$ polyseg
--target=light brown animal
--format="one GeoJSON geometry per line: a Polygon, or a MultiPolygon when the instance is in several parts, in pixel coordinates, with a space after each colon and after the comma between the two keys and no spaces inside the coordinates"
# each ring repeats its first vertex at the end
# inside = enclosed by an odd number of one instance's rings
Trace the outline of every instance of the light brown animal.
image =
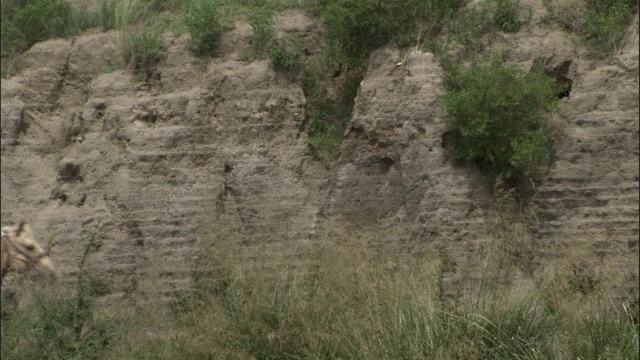
{"type": "Polygon", "coordinates": [[[0,264],[0,285],[5,275],[11,271],[26,271],[34,268],[42,273],[49,275],[57,276],[57,272],[50,257],[50,248],[45,251],[41,245],[35,240],[30,226],[21,221],[18,226],[9,226],[3,227],[1,231],[0,264]]]}

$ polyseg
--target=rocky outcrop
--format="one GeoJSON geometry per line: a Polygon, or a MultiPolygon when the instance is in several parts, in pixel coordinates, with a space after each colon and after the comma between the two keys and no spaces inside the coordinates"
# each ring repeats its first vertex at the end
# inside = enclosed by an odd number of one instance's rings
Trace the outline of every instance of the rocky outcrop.
{"type": "MultiPolygon", "coordinates": [[[[168,294],[184,288],[203,239],[198,228],[215,214],[226,213],[250,232],[275,234],[287,242],[306,238],[324,217],[340,217],[349,224],[366,226],[383,220],[419,225],[416,241],[441,243],[462,249],[473,244],[482,232],[491,190],[474,167],[453,166],[443,146],[445,116],[436,99],[442,91],[442,69],[433,55],[419,51],[402,52],[389,46],[372,54],[356,100],[355,111],[336,164],[330,171],[312,158],[300,127],[305,117],[305,95],[297,83],[273,71],[267,61],[242,62],[238,53],[248,45],[249,27],[241,23],[222,41],[223,55],[209,61],[192,57],[188,51],[188,36],[165,35],[166,56],[159,68],[159,81],[143,83],[126,70],[113,67],[119,62],[115,32],[83,36],[75,40],[55,40],[39,44],[27,52],[19,74],[2,81],[2,118],[1,207],[3,224],[27,219],[42,238],[51,237],[59,242],[51,253],[64,278],[70,281],[89,237],[96,231],[96,246],[88,262],[90,273],[111,286],[108,292],[117,297],[136,289],[139,279],[149,275],[151,264],[159,264],[157,291],[168,294]]],[[[586,51],[572,44],[563,33],[537,29],[493,38],[491,47],[508,47],[510,60],[527,70],[537,65],[573,87],[555,121],[554,163],[539,191],[539,238],[569,246],[586,244],[614,264],[637,285],[638,213],[638,17],[619,55],[608,60],[588,58],[586,51]]],[[[280,28],[284,31],[302,31],[311,54],[318,49],[317,24],[297,13],[286,18],[299,19],[280,28]]]]}

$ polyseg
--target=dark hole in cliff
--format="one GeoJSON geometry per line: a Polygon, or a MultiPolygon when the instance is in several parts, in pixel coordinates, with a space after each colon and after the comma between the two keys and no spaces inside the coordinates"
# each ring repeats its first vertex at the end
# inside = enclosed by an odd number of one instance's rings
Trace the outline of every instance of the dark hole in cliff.
{"type": "Polygon", "coordinates": [[[67,198],[67,194],[62,190],[59,188],[57,187],[53,189],[51,195],[50,194],[50,199],[57,200],[61,200],[63,203],[66,202],[67,198]]]}
{"type": "Polygon", "coordinates": [[[106,104],[102,103],[98,104],[97,104],[95,108],[97,111],[97,116],[98,118],[102,118],[104,115],[106,108],[106,104]]]}
{"type": "Polygon", "coordinates": [[[224,168],[224,172],[227,173],[231,173],[233,170],[233,166],[229,164],[225,164],[224,168]]]}
{"type": "Polygon", "coordinates": [[[70,163],[66,163],[62,165],[59,171],[59,175],[61,180],[65,182],[74,181],[83,181],[82,177],[80,174],[80,166],[76,164],[70,163]]]}
{"type": "Polygon", "coordinates": [[[573,81],[570,79],[565,78],[561,77],[556,77],[556,83],[559,89],[556,95],[558,99],[567,98],[570,96],[570,91],[571,93],[573,81]]]}
{"type": "Polygon", "coordinates": [[[387,173],[390,169],[392,165],[393,165],[395,161],[389,158],[383,158],[379,160],[380,171],[383,173],[387,173]]]}
{"type": "Polygon", "coordinates": [[[569,96],[572,89],[573,81],[570,76],[571,71],[571,67],[573,62],[572,60],[567,60],[554,67],[545,67],[543,72],[547,75],[555,78],[558,89],[556,95],[558,99],[561,99],[569,96]]]}

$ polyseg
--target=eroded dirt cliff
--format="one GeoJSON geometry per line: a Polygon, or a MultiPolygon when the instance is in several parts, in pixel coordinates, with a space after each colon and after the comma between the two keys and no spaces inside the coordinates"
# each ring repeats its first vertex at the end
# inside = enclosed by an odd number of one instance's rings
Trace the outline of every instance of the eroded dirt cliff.
{"type": "MultiPolygon", "coordinates": [[[[50,236],[58,242],[52,254],[65,279],[71,280],[88,237],[98,226],[96,248],[90,255],[89,272],[109,283],[114,298],[135,289],[135,276],[144,276],[151,261],[161,262],[159,291],[168,293],[185,288],[193,260],[200,250],[199,227],[208,217],[222,212],[234,215],[247,230],[279,234],[284,241],[304,241],[325,218],[337,216],[356,227],[386,220],[418,226],[415,241],[440,242],[459,248],[470,246],[481,236],[491,195],[476,168],[455,166],[443,148],[446,114],[438,107],[437,98],[442,91],[442,69],[435,55],[412,49],[382,48],[371,56],[367,73],[359,89],[352,121],[346,132],[339,159],[328,169],[312,157],[302,127],[305,117],[305,95],[297,82],[273,71],[268,61],[242,62],[239,52],[249,44],[250,27],[244,22],[224,36],[220,57],[208,60],[192,57],[188,49],[189,37],[165,34],[166,57],[159,66],[159,82],[140,82],[126,69],[115,69],[120,62],[116,32],[90,34],[70,40],[54,40],[38,44],[25,53],[18,74],[2,81],[2,224],[27,219],[43,240],[50,236]]],[[[616,57],[597,59],[569,39],[566,33],[532,26],[516,34],[499,34],[487,40],[487,48],[508,48],[508,59],[528,70],[535,65],[572,83],[571,95],[563,99],[563,111],[552,121],[556,134],[553,165],[539,190],[539,236],[546,241],[592,248],[637,286],[638,276],[638,15],[616,57]]],[[[299,12],[289,12],[279,17],[279,31],[299,31],[305,35],[307,52],[317,51],[319,25],[299,12]]]]}

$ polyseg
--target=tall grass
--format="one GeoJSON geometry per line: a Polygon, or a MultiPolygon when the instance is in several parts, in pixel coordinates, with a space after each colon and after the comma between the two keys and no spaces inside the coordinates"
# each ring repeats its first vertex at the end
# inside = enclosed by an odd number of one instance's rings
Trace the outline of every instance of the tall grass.
{"type": "Polygon", "coordinates": [[[144,0],[120,0],[115,7],[115,24],[118,34],[118,40],[121,52],[121,57],[125,65],[129,63],[134,52],[134,41],[136,34],[134,26],[138,20],[140,20],[146,9],[147,5],[144,0]]]}
{"type": "MultiPolygon", "coordinates": [[[[571,273],[558,272],[554,281],[541,281],[542,266],[522,267],[520,257],[514,248],[523,242],[515,236],[530,236],[522,225],[512,227],[497,215],[488,238],[476,256],[466,257],[455,251],[425,245],[410,253],[400,251],[408,238],[406,227],[384,226],[366,230],[354,230],[334,222],[321,227],[310,243],[284,243],[263,234],[258,238],[233,225],[234,219],[223,217],[201,233],[203,252],[192,273],[192,287],[172,307],[172,312],[156,315],[157,333],[152,340],[118,343],[113,349],[116,359],[128,352],[132,358],[301,359],[401,359],[407,358],[468,359],[560,359],[638,358],[638,329],[636,304],[625,302],[623,306],[604,292],[594,292],[586,295],[564,286],[571,273]]],[[[533,257],[543,256],[532,249],[533,257]]],[[[140,333],[134,326],[130,331],[140,333]]]]}
{"type": "MultiPolygon", "coordinates": [[[[108,323],[94,317],[93,294],[91,284],[84,271],[84,264],[95,238],[95,232],[88,242],[79,263],[75,291],[72,295],[59,288],[60,284],[50,284],[44,287],[32,288],[32,283],[26,281],[21,290],[30,289],[31,303],[24,309],[17,308],[4,300],[9,300],[4,288],[2,294],[3,298],[2,345],[1,350],[3,359],[93,359],[102,357],[113,334],[113,330],[108,323]]],[[[18,291],[24,296],[28,296],[30,292],[18,291]]]]}
{"type": "MultiPolygon", "coordinates": [[[[265,233],[244,231],[237,219],[225,215],[209,221],[200,232],[202,251],[192,270],[190,289],[170,303],[159,302],[153,295],[134,294],[117,308],[109,308],[110,320],[97,316],[81,270],[75,295],[68,297],[41,297],[25,310],[11,310],[9,319],[3,319],[2,356],[11,359],[39,359],[45,353],[51,358],[140,359],[416,359],[638,359],[638,294],[625,298],[615,297],[612,288],[583,293],[568,285],[574,274],[559,265],[571,257],[568,252],[549,259],[521,221],[495,214],[479,250],[470,256],[447,246],[431,244],[420,238],[420,227],[385,224],[358,230],[330,220],[308,241],[283,240],[265,233]],[[533,245],[526,258],[537,258],[536,266],[524,266],[516,248],[525,242],[533,245]],[[411,252],[403,250],[414,241],[411,252]]],[[[139,287],[154,292],[154,276],[139,278],[139,287]]]]}

